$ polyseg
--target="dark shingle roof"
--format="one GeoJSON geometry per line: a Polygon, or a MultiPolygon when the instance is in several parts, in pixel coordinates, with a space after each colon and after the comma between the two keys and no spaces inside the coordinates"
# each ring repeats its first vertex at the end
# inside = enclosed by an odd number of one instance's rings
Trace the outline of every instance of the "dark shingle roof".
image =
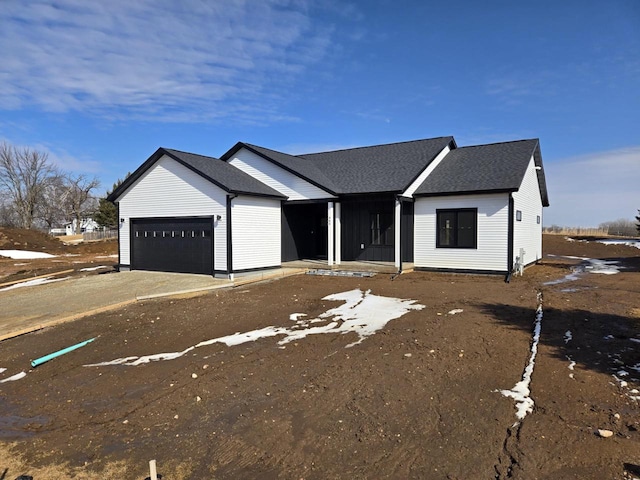
{"type": "Polygon", "coordinates": [[[216,158],[189,153],[171,149],[159,148],[152,156],[131,175],[113,192],[108,197],[109,201],[114,201],[133,183],[160,158],[165,154],[177,161],[224,190],[230,193],[269,197],[286,198],[282,194],[227,163],[216,158]]]}
{"type": "Polygon", "coordinates": [[[352,194],[384,192],[403,192],[446,146],[454,142],[453,137],[445,137],[357,148],[310,154],[298,156],[311,162],[327,177],[332,181],[336,188],[335,192],[341,194],[352,194]]]}
{"type": "Polygon", "coordinates": [[[548,198],[538,139],[524,140],[484,145],[463,147],[452,150],[433,171],[416,191],[415,195],[429,196],[502,191],[506,192],[519,190],[531,157],[533,156],[535,165],[541,167],[537,172],[543,206],[549,206],[548,198]]]}

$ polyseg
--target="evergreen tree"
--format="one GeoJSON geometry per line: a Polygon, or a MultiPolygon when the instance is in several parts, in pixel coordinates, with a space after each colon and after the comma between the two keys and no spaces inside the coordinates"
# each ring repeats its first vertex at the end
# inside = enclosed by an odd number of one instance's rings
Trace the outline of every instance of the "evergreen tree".
{"type": "Polygon", "coordinates": [[[638,211],[639,215],[635,217],[638,222],[636,225],[636,228],[639,235],[640,235],[640,209],[638,209],[638,211]]]}
{"type": "MultiPolygon", "coordinates": [[[[112,189],[106,193],[105,197],[99,199],[99,203],[98,208],[94,216],[94,219],[100,226],[113,229],[118,227],[118,214],[117,207],[114,203],[107,200],[107,197],[118,187],[125,181],[119,178],[113,185],[112,189]]],[[[128,172],[125,179],[131,174],[128,172]]]]}

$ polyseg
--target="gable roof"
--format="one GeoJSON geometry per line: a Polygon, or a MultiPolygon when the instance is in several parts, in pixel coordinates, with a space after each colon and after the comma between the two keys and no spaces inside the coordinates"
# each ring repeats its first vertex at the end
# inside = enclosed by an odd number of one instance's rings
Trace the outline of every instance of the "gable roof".
{"type": "Polygon", "coordinates": [[[457,148],[448,153],[442,161],[417,189],[413,195],[420,196],[455,195],[469,193],[508,192],[517,191],[520,187],[532,156],[536,167],[540,167],[536,172],[543,206],[549,206],[548,196],[538,139],[523,140],[457,148]]]}
{"type": "Polygon", "coordinates": [[[400,193],[406,189],[446,146],[450,145],[455,149],[455,142],[452,136],[428,139],[324,152],[299,155],[291,155],[250,144],[239,142],[220,158],[227,161],[241,148],[245,148],[307,181],[333,194],[352,194],[392,192],[400,193]]]}
{"type": "Polygon", "coordinates": [[[333,195],[337,193],[336,187],[332,180],[313,163],[297,156],[287,154],[266,148],[242,142],[238,142],[234,147],[221,156],[221,160],[226,161],[230,159],[234,154],[242,148],[244,148],[277,165],[295,175],[322,189],[327,191],[333,195]]]}
{"type": "Polygon", "coordinates": [[[312,162],[336,185],[337,193],[346,194],[352,194],[394,192],[400,193],[407,189],[411,184],[445,147],[451,145],[455,149],[455,143],[452,136],[435,138],[333,151],[301,155],[300,157],[312,162]]]}
{"type": "Polygon", "coordinates": [[[152,166],[162,157],[166,155],[227,192],[234,194],[280,198],[286,198],[284,195],[225,162],[215,158],[164,148],[159,149],[106,198],[110,201],[115,201],[152,166]]]}

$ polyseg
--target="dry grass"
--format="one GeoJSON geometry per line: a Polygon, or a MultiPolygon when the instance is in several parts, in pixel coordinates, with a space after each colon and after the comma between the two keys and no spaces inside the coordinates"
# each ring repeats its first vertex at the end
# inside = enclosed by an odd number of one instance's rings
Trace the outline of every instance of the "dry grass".
{"type": "MultiPolygon", "coordinates": [[[[131,465],[124,461],[110,462],[98,468],[90,464],[83,467],[72,467],[65,463],[37,466],[29,465],[20,454],[16,452],[17,444],[0,444],[0,479],[12,480],[22,475],[29,475],[35,479],[58,480],[108,480],[141,479],[149,476],[148,464],[142,465],[131,465]]],[[[191,466],[187,464],[164,463],[158,459],[158,473],[167,479],[182,480],[190,478],[193,470],[191,466]]]]}
{"type": "Polygon", "coordinates": [[[608,228],[582,227],[563,227],[558,230],[552,230],[549,228],[544,228],[542,232],[546,234],[565,235],[601,236],[608,236],[608,228]]]}

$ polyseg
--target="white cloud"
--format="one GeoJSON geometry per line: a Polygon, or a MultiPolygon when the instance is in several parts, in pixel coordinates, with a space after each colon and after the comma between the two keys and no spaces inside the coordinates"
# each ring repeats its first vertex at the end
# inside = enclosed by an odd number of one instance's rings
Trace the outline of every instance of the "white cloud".
{"type": "Polygon", "coordinates": [[[545,170],[551,206],[545,210],[545,225],[549,226],[553,224],[565,226],[596,226],[601,223],[622,218],[632,219],[640,207],[640,146],[625,148],[602,152],[545,163],[545,170]]]}
{"type": "Polygon", "coordinates": [[[32,1],[4,0],[0,9],[0,49],[3,59],[0,69],[0,104],[6,109],[17,109],[32,106],[55,112],[81,111],[109,118],[128,118],[167,121],[207,121],[235,116],[235,112],[245,106],[238,118],[249,122],[282,119],[275,102],[287,94],[286,86],[308,67],[322,60],[331,42],[331,27],[313,23],[306,0],[230,0],[224,1],[114,0],[107,2],[87,2],[83,0],[32,1]]]}

